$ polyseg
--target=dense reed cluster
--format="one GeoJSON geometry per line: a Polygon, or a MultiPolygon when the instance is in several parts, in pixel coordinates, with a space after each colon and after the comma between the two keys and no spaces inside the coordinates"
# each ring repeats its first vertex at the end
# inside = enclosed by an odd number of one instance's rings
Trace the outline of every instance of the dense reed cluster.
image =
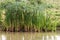
{"type": "Polygon", "coordinates": [[[0,30],[2,30],[2,31],[20,32],[20,31],[23,31],[23,32],[43,32],[44,31],[44,32],[47,32],[47,31],[55,31],[56,30],[56,26],[57,26],[57,21],[56,21],[57,19],[55,18],[55,15],[53,15],[54,12],[53,11],[51,11],[49,9],[53,8],[54,6],[51,5],[47,5],[48,4],[40,0],[40,1],[39,0],[36,0],[34,1],[34,0],[27,0],[27,1],[25,0],[25,1],[24,0],[21,0],[19,1],[19,0],[16,0],[16,1],[4,1],[4,2],[0,2],[0,30]],[[48,11],[47,11],[48,10],[48,11]]]}

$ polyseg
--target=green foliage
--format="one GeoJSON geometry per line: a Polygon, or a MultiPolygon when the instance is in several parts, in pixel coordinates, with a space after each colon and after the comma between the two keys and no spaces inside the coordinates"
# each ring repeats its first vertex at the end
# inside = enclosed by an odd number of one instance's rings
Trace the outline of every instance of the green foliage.
{"type": "MultiPolygon", "coordinates": [[[[22,0],[21,1],[19,0],[17,1],[17,0],[11,1],[11,0],[9,1],[2,2],[0,3],[0,10],[5,10],[5,20],[4,20],[4,23],[3,23],[5,27],[9,29],[11,28],[12,29],[12,28],[15,28],[15,30],[17,30],[16,28],[21,28],[21,25],[22,25],[22,27],[24,30],[23,25],[24,27],[26,26],[27,28],[30,27],[31,28],[32,27],[33,28],[33,25],[36,29],[38,29],[38,30],[43,30],[44,29],[45,31],[47,30],[48,31],[48,30],[56,30],[56,25],[57,25],[57,22],[55,22],[56,21],[56,19],[54,19],[55,17],[52,18],[52,16],[55,16],[55,15],[53,15],[54,12],[50,11],[49,9],[54,8],[54,5],[49,4],[48,6],[47,3],[43,2],[42,0],[25,0],[25,1],[23,1],[22,0]],[[48,11],[47,10],[48,10],[48,11]],[[47,11],[47,12],[46,11],[47,11]]],[[[2,13],[0,12],[0,21],[1,21],[1,18],[3,18],[1,16],[2,13]]]]}

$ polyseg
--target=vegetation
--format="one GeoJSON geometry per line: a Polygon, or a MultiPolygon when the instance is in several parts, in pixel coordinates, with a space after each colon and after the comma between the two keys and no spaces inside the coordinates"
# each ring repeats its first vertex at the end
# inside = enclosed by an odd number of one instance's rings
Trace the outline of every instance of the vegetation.
{"type": "Polygon", "coordinates": [[[53,9],[59,8],[54,4],[48,4],[47,6],[47,2],[45,2],[42,0],[24,0],[26,1],[22,0],[18,0],[14,1],[16,0],[10,1],[12,0],[8,1],[0,2],[0,25],[3,25],[1,26],[0,27],[0,29],[4,31],[8,31],[15,32],[16,31],[17,32],[21,31],[26,32],[30,32],[28,31],[32,32],[36,32],[47,31],[55,31],[58,23],[60,22],[56,21],[59,19],[55,17],[57,16],[55,14],[58,12],[50,10],[53,9]]]}

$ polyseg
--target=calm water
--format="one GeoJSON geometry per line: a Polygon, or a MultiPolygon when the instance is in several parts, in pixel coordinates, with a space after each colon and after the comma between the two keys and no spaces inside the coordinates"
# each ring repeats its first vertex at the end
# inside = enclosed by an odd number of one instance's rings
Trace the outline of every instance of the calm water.
{"type": "Polygon", "coordinates": [[[9,32],[0,32],[0,40],[60,40],[60,34],[58,33],[36,33],[26,32],[22,33],[24,32],[15,32],[17,33],[9,32]]]}

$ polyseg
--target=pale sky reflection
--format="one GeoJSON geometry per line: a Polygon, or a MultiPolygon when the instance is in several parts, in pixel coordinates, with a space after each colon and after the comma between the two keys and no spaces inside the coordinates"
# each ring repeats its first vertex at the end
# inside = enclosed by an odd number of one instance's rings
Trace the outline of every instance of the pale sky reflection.
{"type": "Polygon", "coordinates": [[[6,40],[6,36],[5,35],[1,35],[1,40],[6,40]]]}
{"type": "MultiPolygon", "coordinates": [[[[51,36],[53,35],[49,36],[49,35],[44,36],[43,34],[42,39],[43,40],[60,40],[60,36],[59,35],[51,36]]],[[[0,40],[7,40],[7,39],[6,35],[1,35],[0,40]]],[[[25,40],[25,37],[23,35],[22,40],[25,40]]],[[[12,37],[11,36],[11,38],[12,38],[12,37]]],[[[32,39],[33,39],[33,38],[32,37],[32,39]]],[[[35,39],[36,39],[36,38],[35,37],[35,39]]],[[[9,38],[9,40],[10,40],[10,39],[9,38]]]]}

